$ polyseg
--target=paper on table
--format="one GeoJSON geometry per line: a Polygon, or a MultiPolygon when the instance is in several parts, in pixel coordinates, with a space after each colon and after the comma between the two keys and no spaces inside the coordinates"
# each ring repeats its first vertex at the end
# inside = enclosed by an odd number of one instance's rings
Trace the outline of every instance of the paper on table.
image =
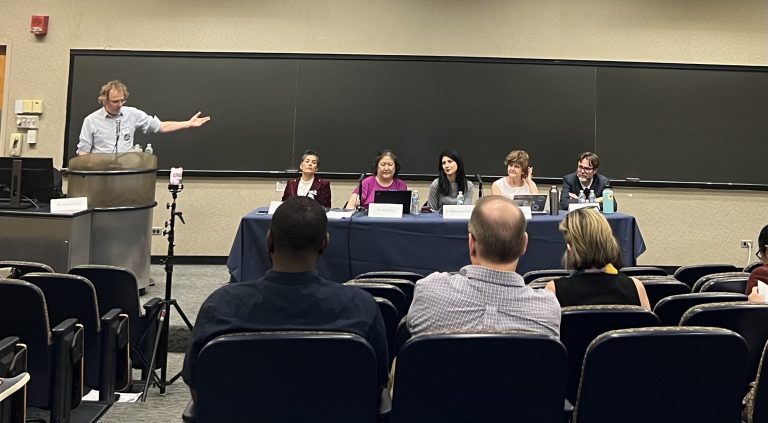
{"type": "Polygon", "coordinates": [[[758,291],[759,294],[766,298],[768,298],[768,284],[765,283],[761,281],[757,281],[757,285],[758,291]]]}

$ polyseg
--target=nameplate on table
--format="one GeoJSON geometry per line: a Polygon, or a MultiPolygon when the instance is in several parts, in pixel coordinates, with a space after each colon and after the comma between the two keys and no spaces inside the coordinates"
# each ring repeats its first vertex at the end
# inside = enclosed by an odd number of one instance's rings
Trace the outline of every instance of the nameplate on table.
{"type": "Polygon", "coordinates": [[[600,204],[596,202],[592,203],[586,202],[588,203],[569,203],[568,206],[568,212],[579,209],[584,208],[595,208],[599,210],[600,208],[600,204]]]}
{"type": "Polygon", "coordinates": [[[267,214],[270,215],[274,214],[275,210],[282,204],[282,201],[271,201],[270,204],[267,214]]]}
{"type": "Polygon", "coordinates": [[[519,206],[519,207],[523,213],[526,220],[531,220],[532,218],[532,214],[531,207],[529,206],[519,206]]]}
{"type": "Polygon", "coordinates": [[[368,217],[385,218],[402,218],[403,210],[403,204],[378,203],[369,203],[368,217]]]}
{"type": "Polygon", "coordinates": [[[51,199],[50,204],[50,209],[51,213],[75,213],[83,211],[88,209],[87,201],[87,197],[75,197],[71,198],[51,199]]]}
{"type": "Polygon", "coordinates": [[[474,205],[443,205],[443,219],[453,219],[466,220],[470,219],[472,212],[474,208],[474,205]]]}
{"type": "Polygon", "coordinates": [[[329,210],[326,214],[328,219],[334,220],[345,219],[350,219],[355,212],[355,210],[329,210]]]}

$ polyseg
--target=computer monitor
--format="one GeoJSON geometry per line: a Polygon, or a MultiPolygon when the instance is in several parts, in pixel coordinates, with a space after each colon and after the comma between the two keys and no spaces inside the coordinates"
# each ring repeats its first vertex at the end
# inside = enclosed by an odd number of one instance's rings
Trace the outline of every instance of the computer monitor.
{"type": "Polygon", "coordinates": [[[53,158],[27,157],[0,157],[0,208],[9,209],[21,209],[33,207],[38,207],[38,203],[49,203],[54,194],[53,158]]]}

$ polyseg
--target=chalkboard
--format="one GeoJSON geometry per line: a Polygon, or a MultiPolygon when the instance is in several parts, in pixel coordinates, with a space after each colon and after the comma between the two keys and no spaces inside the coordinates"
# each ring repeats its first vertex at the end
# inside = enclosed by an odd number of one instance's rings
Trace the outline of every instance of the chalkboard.
{"type": "Polygon", "coordinates": [[[213,120],[204,127],[167,134],[137,135],[137,143],[152,143],[162,169],[180,165],[186,170],[234,172],[282,171],[296,167],[302,152],[309,148],[319,151],[321,172],[358,174],[370,170],[371,159],[380,149],[389,148],[398,153],[405,175],[435,175],[440,150],[456,147],[463,155],[468,174],[505,175],[504,157],[511,149],[524,149],[531,155],[535,178],[558,178],[574,170],[579,152],[590,150],[601,154],[601,172],[614,179],[639,178],[643,180],[753,184],[765,184],[758,169],[768,126],[761,113],[768,109],[768,68],[471,58],[327,55],[197,53],[73,50],[71,54],[65,158],[74,156],[82,119],[100,106],[96,103],[99,87],[109,79],[120,79],[130,87],[129,104],[165,120],[184,120],[200,109],[213,120]]]}

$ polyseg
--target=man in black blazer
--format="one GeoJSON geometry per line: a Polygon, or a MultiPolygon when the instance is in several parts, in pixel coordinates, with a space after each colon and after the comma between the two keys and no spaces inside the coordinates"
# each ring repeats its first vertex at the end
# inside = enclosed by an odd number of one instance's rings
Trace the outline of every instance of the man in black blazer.
{"type": "Polygon", "coordinates": [[[585,152],[580,155],[576,172],[569,174],[564,177],[560,196],[560,210],[567,210],[569,202],[577,199],[580,192],[586,189],[585,194],[588,197],[590,191],[594,192],[597,202],[602,203],[602,197],[604,188],[611,184],[608,178],[597,173],[600,161],[597,155],[591,152],[585,152]]]}

